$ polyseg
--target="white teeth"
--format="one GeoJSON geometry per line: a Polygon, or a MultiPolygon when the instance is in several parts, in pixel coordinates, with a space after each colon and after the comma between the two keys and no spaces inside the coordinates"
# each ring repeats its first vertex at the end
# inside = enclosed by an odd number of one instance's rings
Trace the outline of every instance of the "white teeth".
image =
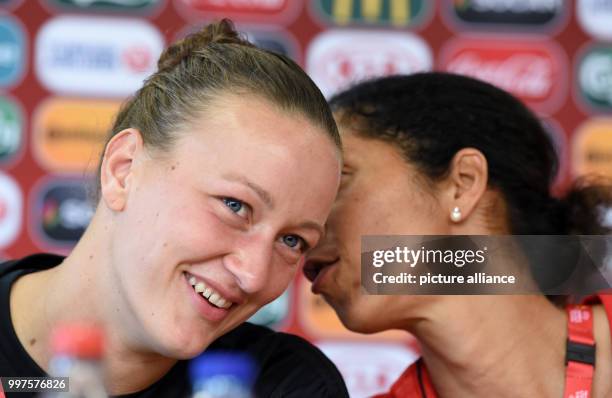
{"type": "Polygon", "coordinates": [[[216,293],[213,293],[207,300],[213,304],[217,305],[217,301],[220,299],[220,295],[216,293]]]}
{"type": "Polygon", "coordinates": [[[188,281],[193,287],[196,292],[200,294],[205,298],[212,304],[220,308],[228,309],[232,304],[232,302],[222,297],[221,295],[205,285],[203,282],[198,282],[195,277],[191,276],[188,281]]]}

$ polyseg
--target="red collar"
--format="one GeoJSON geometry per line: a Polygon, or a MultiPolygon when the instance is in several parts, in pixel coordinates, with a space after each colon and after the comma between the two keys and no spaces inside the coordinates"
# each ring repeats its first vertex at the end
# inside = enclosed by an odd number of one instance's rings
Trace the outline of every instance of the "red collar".
{"type": "MultiPolygon", "coordinates": [[[[564,398],[591,398],[591,393],[595,362],[595,344],[593,332],[593,314],[591,305],[573,305],[567,307],[568,321],[568,337],[566,351],[566,373],[564,398]]],[[[409,367],[394,384],[388,393],[375,396],[374,398],[400,398],[412,396],[435,398],[437,395],[423,361],[419,359],[416,363],[409,367]]],[[[612,329],[612,296],[605,296],[609,301],[604,303],[610,320],[612,329]]]]}

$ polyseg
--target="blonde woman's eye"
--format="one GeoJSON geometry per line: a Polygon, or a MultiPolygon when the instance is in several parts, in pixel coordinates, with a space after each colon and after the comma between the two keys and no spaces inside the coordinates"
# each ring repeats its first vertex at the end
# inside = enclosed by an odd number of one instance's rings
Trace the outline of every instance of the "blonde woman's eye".
{"type": "Polygon", "coordinates": [[[227,197],[229,198],[224,198],[222,199],[225,205],[232,211],[242,217],[246,216],[247,206],[245,203],[239,200],[232,198],[227,197]]]}
{"type": "Polygon", "coordinates": [[[308,246],[304,239],[297,235],[286,235],[282,237],[282,239],[283,243],[289,247],[293,249],[298,250],[302,252],[305,252],[308,248],[308,246]]]}

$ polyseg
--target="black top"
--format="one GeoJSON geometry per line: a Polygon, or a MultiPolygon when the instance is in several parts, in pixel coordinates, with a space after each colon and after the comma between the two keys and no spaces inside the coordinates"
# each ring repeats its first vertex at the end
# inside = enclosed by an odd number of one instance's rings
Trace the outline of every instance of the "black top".
{"type": "MultiPolygon", "coordinates": [[[[261,326],[244,323],[232,331],[216,340],[209,348],[214,349],[227,349],[245,351],[253,357],[259,364],[260,373],[255,385],[255,393],[258,398],[273,397],[322,397],[339,398],[348,397],[348,392],[340,374],[332,362],[315,347],[300,337],[275,331],[261,326]]],[[[0,264],[0,377],[45,377],[45,373],[29,356],[17,338],[11,320],[9,299],[10,289],[15,280],[23,275],[56,266],[62,261],[63,257],[46,254],[37,254],[25,258],[0,264]]],[[[125,398],[184,398],[190,396],[190,383],[188,379],[186,361],[179,361],[164,377],[143,391],[121,396],[125,398]]],[[[6,394],[20,398],[33,397],[35,394],[21,393],[6,394]]]]}

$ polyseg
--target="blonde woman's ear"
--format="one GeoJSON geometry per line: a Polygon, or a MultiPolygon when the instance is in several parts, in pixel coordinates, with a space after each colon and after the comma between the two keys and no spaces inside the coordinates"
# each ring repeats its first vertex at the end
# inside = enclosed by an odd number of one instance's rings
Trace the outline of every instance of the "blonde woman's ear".
{"type": "Polygon", "coordinates": [[[105,150],[102,162],[100,175],[101,181],[101,198],[108,208],[115,211],[122,211],[125,206],[130,188],[130,180],[133,173],[133,168],[135,159],[143,149],[143,143],[141,134],[137,129],[129,128],[117,133],[108,143],[105,150]]]}

